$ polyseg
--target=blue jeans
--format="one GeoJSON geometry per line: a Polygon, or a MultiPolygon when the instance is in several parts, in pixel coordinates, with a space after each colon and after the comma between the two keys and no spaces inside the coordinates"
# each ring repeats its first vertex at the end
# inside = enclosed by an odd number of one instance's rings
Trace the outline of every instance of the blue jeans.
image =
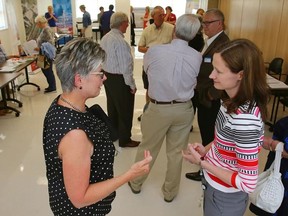
{"type": "Polygon", "coordinates": [[[48,84],[48,89],[51,90],[56,90],[56,83],[54,74],[53,69],[53,60],[48,59],[49,64],[50,62],[50,67],[46,69],[42,69],[41,67],[41,69],[47,80],[48,84]]]}

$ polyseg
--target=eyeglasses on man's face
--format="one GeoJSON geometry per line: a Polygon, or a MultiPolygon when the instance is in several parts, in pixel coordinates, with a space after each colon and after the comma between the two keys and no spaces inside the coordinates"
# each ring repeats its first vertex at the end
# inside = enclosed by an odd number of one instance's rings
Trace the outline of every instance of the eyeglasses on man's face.
{"type": "Polygon", "coordinates": [[[211,24],[215,22],[216,22],[221,20],[213,20],[211,21],[203,21],[202,24],[204,26],[209,26],[211,24]]]}
{"type": "Polygon", "coordinates": [[[97,72],[92,72],[89,74],[96,75],[100,76],[101,79],[104,79],[105,73],[105,72],[102,68],[101,71],[97,72]]]}

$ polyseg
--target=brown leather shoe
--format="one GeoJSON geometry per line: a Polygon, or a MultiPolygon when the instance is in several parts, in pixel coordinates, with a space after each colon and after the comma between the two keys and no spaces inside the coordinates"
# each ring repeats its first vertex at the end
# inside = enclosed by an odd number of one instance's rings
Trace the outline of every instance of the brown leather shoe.
{"type": "Polygon", "coordinates": [[[118,145],[121,147],[138,147],[140,143],[141,142],[137,141],[131,140],[131,141],[124,145],[118,145]]]}

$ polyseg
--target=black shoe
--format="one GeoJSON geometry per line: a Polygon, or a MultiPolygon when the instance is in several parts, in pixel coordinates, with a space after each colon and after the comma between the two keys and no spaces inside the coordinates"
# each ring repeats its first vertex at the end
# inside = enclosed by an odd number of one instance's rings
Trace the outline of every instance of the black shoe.
{"type": "Polygon", "coordinates": [[[201,181],[202,177],[200,174],[200,171],[196,172],[186,173],[185,177],[186,175],[186,179],[187,178],[191,180],[197,181],[201,181]]]}
{"type": "Polygon", "coordinates": [[[140,143],[141,142],[137,141],[131,140],[131,141],[123,145],[124,144],[119,144],[119,146],[124,148],[127,147],[138,147],[140,143]]]}
{"type": "Polygon", "coordinates": [[[44,94],[48,93],[52,93],[56,92],[56,89],[45,89],[44,92],[44,94]]]}
{"type": "Polygon", "coordinates": [[[130,182],[128,182],[128,185],[133,193],[136,194],[138,194],[142,191],[140,190],[138,191],[133,189],[130,182]]]}
{"type": "Polygon", "coordinates": [[[136,119],[140,122],[141,121],[142,115],[142,114],[136,119]]]}

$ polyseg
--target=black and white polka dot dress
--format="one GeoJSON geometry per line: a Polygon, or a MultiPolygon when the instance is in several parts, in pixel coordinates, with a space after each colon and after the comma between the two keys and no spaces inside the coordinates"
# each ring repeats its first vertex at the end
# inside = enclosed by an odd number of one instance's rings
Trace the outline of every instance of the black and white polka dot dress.
{"type": "Polygon", "coordinates": [[[48,180],[49,202],[54,215],[63,215],[67,216],[71,215],[76,216],[93,216],[103,216],[107,214],[111,211],[111,204],[115,197],[116,192],[114,192],[102,200],[92,205],[78,209],[74,207],[70,201],[65,189],[62,171],[62,161],[58,156],[58,147],[61,139],[70,131],[74,129],[79,129],[84,130],[94,146],[94,151],[91,160],[90,183],[100,182],[109,179],[113,177],[113,168],[115,148],[109,136],[108,129],[104,122],[89,112],[84,113],[80,113],[72,109],[58,105],[57,103],[59,95],[53,102],[48,110],[44,121],[43,138],[43,145],[45,157],[46,169],[46,173],[48,180]]]}

